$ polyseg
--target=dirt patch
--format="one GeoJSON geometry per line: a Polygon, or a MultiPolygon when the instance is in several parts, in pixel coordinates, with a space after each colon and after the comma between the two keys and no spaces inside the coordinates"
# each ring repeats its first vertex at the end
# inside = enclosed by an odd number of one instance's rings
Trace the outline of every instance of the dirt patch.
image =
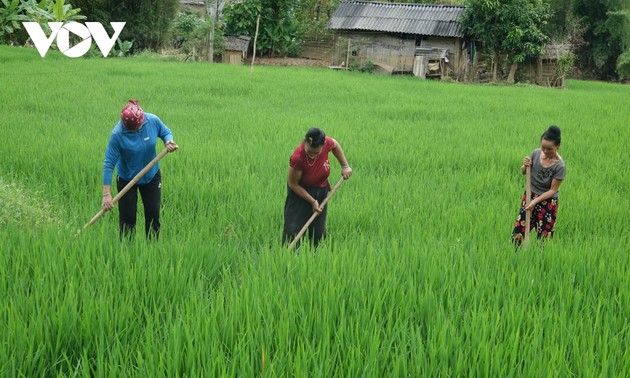
{"type": "MultiPolygon", "coordinates": [[[[282,58],[256,57],[255,61],[255,65],[287,66],[304,67],[318,67],[327,68],[331,63],[321,60],[298,58],[282,58]]],[[[247,60],[249,61],[245,64],[251,64],[251,60],[247,60]]]]}

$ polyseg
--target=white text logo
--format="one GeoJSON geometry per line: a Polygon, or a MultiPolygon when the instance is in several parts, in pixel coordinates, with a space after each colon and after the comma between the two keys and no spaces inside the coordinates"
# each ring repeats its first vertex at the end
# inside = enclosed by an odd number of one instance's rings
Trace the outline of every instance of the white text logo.
{"type": "Polygon", "coordinates": [[[99,22],[86,22],[85,25],[75,22],[70,22],[65,24],[62,22],[49,22],[48,25],[51,30],[50,36],[46,36],[40,24],[36,22],[24,22],[23,24],[32,41],[42,57],[45,57],[53,41],[56,39],[58,48],[65,56],[73,58],[80,57],[89,51],[93,38],[104,57],[108,55],[126,22],[111,22],[110,24],[114,31],[114,35],[110,38],[105,29],[99,22]],[[71,32],[83,40],[70,48],[70,46],[70,34],[71,32]]]}

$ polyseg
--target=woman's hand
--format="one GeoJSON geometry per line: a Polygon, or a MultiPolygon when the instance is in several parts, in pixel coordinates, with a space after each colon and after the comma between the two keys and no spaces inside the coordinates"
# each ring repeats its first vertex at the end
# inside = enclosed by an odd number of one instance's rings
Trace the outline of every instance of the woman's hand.
{"type": "Polygon", "coordinates": [[[179,146],[173,141],[171,140],[166,142],[165,146],[170,154],[170,152],[173,152],[178,149],[179,146]]]}
{"type": "Polygon", "coordinates": [[[352,170],[350,166],[348,165],[344,166],[342,166],[342,170],[341,172],[342,176],[346,181],[352,174],[352,170]]]}
{"type": "Polygon", "coordinates": [[[533,211],[535,207],[535,205],[536,205],[534,200],[533,200],[529,202],[530,203],[526,205],[525,210],[526,211],[533,211]]]}
{"type": "Polygon", "coordinates": [[[525,175],[527,171],[527,167],[531,166],[531,160],[530,156],[526,156],[523,160],[523,164],[520,169],[522,174],[525,175]]]}
{"type": "Polygon", "coordinates": [[[109,193],[103,195],[102,205],[102,209],[106,211],[108,211],[112,209],[113,208],[113,204],[111,194],[109,193]]]}
{"type": "Polygon", "coordinates": [[[321,213],[322,211],[322,209],[321,209],[318,201],[317,200],[313,200],[312,204],[312,208],[313,212],[321,213]]]}

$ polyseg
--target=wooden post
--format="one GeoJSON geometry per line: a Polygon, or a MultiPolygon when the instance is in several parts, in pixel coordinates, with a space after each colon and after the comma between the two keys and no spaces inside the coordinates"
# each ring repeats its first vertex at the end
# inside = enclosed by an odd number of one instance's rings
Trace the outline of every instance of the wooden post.
{"type": "Polygon", "coordinates": [[[253,55],[250,70],[250,80],[253,76],[253,71],[254,63],[256,55],[256,50],[257,38],[259,30],[260,13],[257,18],[255,36],[253,50],[253,55]]]}
{"type": "Polygon", "coordinates": [[[350,48],[350,37],[348,37],[347,49],[346,66],[346,70],[349,70],[349,66],[350,48]]]}
{"type": "MultiPolygon", "coordinates": [[[[208,53],[207,60],[211,63],[213,63],[214,47],[214,29],[216,24],[217,24],[214,20],[212,9],[212,1],[207,1],[206,4],[207,8],[206,9],[208,18],[210,19],[211,23],[211,28],[209,38],[208,49],[208,53]]],[[[218,0],[217,2],[217,8],[218,6],[218,0]]]]}

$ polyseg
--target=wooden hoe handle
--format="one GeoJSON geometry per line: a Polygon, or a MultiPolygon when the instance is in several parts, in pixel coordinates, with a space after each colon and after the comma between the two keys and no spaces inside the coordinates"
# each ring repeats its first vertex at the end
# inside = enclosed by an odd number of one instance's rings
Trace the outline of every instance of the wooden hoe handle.
{"type": "MultiPolygon", "coordinates": [[[[147,172],[165,156],[168,152],[167,148],[164,148],[160,153],[139,172],[113,199],[111,203],[115,204],[141,179],[147,172]]],[[[85,224],[84,229],[90,226],[98,220],[102,216],[107,212],[107,210],[101,209],[89,222],[85,224]]]]}
{"type": "MultiPolygon", "coordinates": [[[[525,206],[527,207],[531,201],[531,166],[526,166],[526,193],[525,206]]],[[[531,216],[531,210],[526,210],[526,218],[525,233],[524,242],[526,248],[530,240],[531,216]]]]}
{"type": "MultiPolygon", "coordinates": [[[[312,215],[303,227],[289,246],[289,250],[293,250],[295,246],[304,234],[310,225],[319,214],[319,213],[314,211],[312,215]]],[[[334,194],[339,187],[343,184],[344,178],[342,177],[336,184],[328,194],[326,198],[322,202],[320,205],[320,208],[323,208],[334,194]]]]}

